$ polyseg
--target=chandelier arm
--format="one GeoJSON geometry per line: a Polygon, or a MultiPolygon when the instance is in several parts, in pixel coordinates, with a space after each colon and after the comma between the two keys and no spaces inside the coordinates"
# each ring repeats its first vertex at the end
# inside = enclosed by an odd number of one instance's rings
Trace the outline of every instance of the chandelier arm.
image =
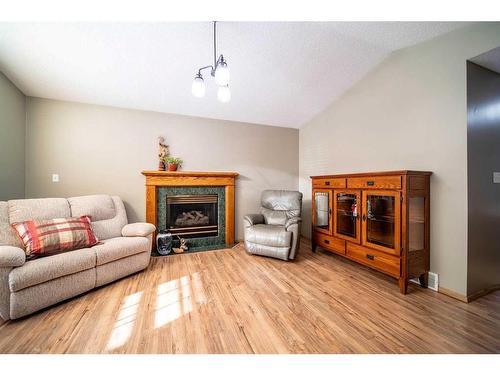
{"type": "Polygon", "coordinates": [[[201,75],[201,71],[205,69],[211,68],[211,72],[214,71],[214,67],[211,65],[207,65],[209,66],[205,66],[201,68],[198,70],[198,74],[201,75]]]}

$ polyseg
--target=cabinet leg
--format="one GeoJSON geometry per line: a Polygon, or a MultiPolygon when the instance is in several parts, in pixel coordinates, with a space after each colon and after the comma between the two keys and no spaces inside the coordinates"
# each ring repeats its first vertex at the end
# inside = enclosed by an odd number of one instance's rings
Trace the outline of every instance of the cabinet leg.
{"type": "Polygon", "coordinates": [[[403,278],[400,278],[399,281],[400,292],[403,294],[407,294],[407,280],[403,278]]]}
{"type": "Polygon", "coordinates": [[[315,242],[311,242],[311,248],[313,253],[316,253],[316,246],[317,246],[315,242]]]}
{"type": "Polygon", "coordinates": [[[428,272],[425,272],[425,273],[419,276],[420,287],[421,286],[423,288],[427,288],[428,286],[428,272]]]}

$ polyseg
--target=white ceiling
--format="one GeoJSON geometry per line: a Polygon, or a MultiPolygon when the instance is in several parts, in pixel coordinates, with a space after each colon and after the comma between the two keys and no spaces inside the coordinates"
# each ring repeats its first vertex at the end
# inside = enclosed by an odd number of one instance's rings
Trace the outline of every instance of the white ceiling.
{"type": "Polygon", "coordinates": [[[500,73],[500,47],[498,47],[471,59],[475,63],[495,72],[500,73]]]}
{"type": "Polygon", "coordinates": [[[231,73],[232,101],[226,104],[219,103],[216,98],[216,86],[211,78],[207,76],[207,94],[202,100],[191,96],[191,83],[198,68],[212,63],[212,24],[208,22],[190,23],[37,23],[0,23],[0,68],[26,95],[30,96],[221,119],[297,128],[320,112],[393,51],[415,44],[466,25],[466,23],[398,22],[299,22],[218,22],[218,48],[227,60],[231,73]]]}

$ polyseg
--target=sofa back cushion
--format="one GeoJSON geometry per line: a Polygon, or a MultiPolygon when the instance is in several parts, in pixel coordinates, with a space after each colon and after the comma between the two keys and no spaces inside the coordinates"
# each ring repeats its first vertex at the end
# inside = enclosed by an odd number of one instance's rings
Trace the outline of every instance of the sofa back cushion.
{"type": "Polygon", "coordinates": [[[9,207],[9,219],[10,223],[22,222],[29,220],[45,220],[58,218],[71,217],[70,210],[68,201],[64,198],[43,198],[39,199],[21,199],[8,201],[9,207]]]}
{"type": "Polygon", "coordinates": [[[9,214],[9,206],[8,202],[4,201],[0,201],[0,246],[3,245],[12,246],[16,247],[23,248],[23,244],[16,232],[10,225],[9,214]]]}
{"type": "Polygon", "coordinates": [[[87,215],[91,218],[93,230],[99,240],[104,240],[116,237],[120,237],[122,229],[128,222],[125,209],[122,201],[118,196],[100,195],[91,195],[89,196],[72,197],[68,199],[71,212],[71,216],[76,217],[87,215]]]}
{"type": "Polygon", "coordinates": [[[63,252],[85,248],[96,245],[98,241],[93,232],[89,216],[83,216],[79,218],[60,218],[45,220],[29,220],[17,223],[13,223],[12,227],[16,230],[24,245],[26,255],[27,259],[32,259],[36,257],[52,255],[63,252]]]}

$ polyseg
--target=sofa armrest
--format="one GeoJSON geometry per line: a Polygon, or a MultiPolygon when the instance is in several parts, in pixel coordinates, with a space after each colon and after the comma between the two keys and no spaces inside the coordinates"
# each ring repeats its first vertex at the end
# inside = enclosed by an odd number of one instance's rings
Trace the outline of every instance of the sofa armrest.
{"type": "Polygon", "coordinates": [[[124,226],[121,233],[123,237],[146,237],[152,234],[156,229],[156,228],[153,224],[147,223],[132,223],[124,226]]]}
{"type": "Polygon", "coordinates": [[[263,224],[264,222],[264,216],[261,214],[249,214],[245,216],[244,217],[244,222],[246,227],[258,224],[263,224]]]}
{"type": "Polygon", "coordinates": [[[287,231],[289,227],[295,224],[297,224],[301,223],[302,219],[299,217],[292,217],[294,218],[290,218],[286,221],[285,226],[285,227],[287,231]]]}
{"type": "Polygon", "coordinates": [[[7,268],[18,267],[24,265],[26,258],[24,250],[17,247],[12,246],[0,245],[0,268],[7,268]]]}

